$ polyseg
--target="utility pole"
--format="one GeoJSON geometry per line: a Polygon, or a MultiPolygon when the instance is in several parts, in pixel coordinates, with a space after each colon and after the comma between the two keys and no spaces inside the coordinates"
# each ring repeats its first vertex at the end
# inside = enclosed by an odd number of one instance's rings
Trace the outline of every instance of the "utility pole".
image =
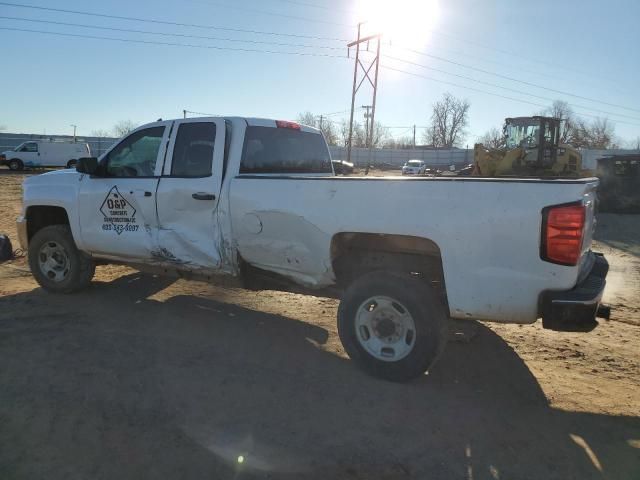
{"type": "Polygon", "coordinates": [[[413,148],[415,151],[416,145],[416,126],[414,123],[413,128],[413,148]]]}
{"type": "Polygon", "coordinates": [[[380,56],[381,33],[361,37],[361,28],[364,23],[358,23],[357,28],[357,39],[346,46],[349,48],[356,47],[352,93],[351,108],[347,157],[347,161],[351,160],[353,133],[354,110],[355,106],[355,98],[357,93],[365,79],[370,83],[373,89],[373,98],[371,106],[370,127],[367,137],[366,143],[369,147],[369,151],[365,174],[368,174],[372,153],[372,133],[375,122],[375,114],[377,91],[378,76],[380,56]],[[367,67],[363,64],[360,58],[360,44],[370,42],[372,39],[377,41],[376,55],[367,67]],[[363,75],[358,83],[358,75],[359,69],[362,69],[363,75]],[[370,73],[374,66],[374,79],[371,78],[370,73]]]}
{"type": "Polygon", "coordinates": [[[322,132],[323,128],[323,115],[320,115],[319,120],[319,128],[322,132]]]}
{"type": "Polygon", "coordinates": [[[187,117],[187,111],[185,108],[183,111],[183,118],[186,119],[187,117]]]}
{"type": "MultiPolygon", "coordinates": [[[[373,106],[367,105],[362,105],[361,108],[365,109],[364,117],[365,119],[365,142],[367,142],[369,138],[369,132],[370,124],[369,126],[370,111],[372,107],[373,106]]],[[[364,146],[368,146],[368,142],[367,144],[364,146]]]]}
{"type": "Polygon", "coordinates": [[[76,133],[77,125],[72,124],[69,126],[73,127],[73,141],[75,144],[76,140],[76,133]]]}

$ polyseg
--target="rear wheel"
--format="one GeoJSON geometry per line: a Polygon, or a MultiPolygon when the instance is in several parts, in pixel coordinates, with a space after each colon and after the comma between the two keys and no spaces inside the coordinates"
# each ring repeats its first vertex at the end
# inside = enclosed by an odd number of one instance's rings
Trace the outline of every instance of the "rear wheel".
{"type": "Polygon", "coordinates": [[[17,171],[23,170],[24,166],[22,161],[18,159],[14,159],[10,160],[9,165],[10,170],[17,171]]]}
{"type": "Polygon", "coordinates": [[[401,273],[378,271],[367,274],[354,281],[347,289],[341,301],[338,312],[338,331],[344,347],[351,359],[362,368],[375,376],[394,381],[407,381],[421,375],[432,366],[446,345],[447,333],[446,312],[433,291],[422,279],[401,273]]]}
{"type": "Polygon", "coordinates": [[[51,225],[43,228],[37,232],[29,242],[28,259],[31,271],[35,279],[44,289],[54,293],[71,293],[83,289],[89,285],[95,272],[95,264],[92,258],[77,249],[68,225],[51,225]]]}
{"type": "Polygon", "coordinates": [[[67,168],[75,168],[77,164],[77,160],[75,159],[70,159],[67,164],[67,168]]]}

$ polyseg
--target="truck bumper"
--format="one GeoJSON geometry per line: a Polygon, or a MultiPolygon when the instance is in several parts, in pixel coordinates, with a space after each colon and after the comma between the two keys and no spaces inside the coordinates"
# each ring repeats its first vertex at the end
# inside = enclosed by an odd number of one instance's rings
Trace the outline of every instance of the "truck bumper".
{"type": "Polygon", "coordinates": [[[541,295],[540,308],[544,328],[559,331],[578,331],[587,332],[593,330],[598,324],[596,320],[606,283],[605,279],[610,265],[602,254],[596,253],[594,263],[591,270],[584,280],[568,291],[546,291],[541,295]]]}
{"type": "Polygon", "coordinates": [[[28,241],[27,222],[26,218],[22,216],[17,219],[16,223],[18,238],[20,245],[21,249],[26,252],[28,248],[28,241]]]}

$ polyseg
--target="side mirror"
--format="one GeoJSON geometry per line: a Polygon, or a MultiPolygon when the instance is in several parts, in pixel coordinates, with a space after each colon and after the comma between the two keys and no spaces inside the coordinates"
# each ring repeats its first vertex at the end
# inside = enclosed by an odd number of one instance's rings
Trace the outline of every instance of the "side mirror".
{"type": "Polygon", "coordinates": [[[77,163],[76,168],[77,172],[90,175],[94,175],[98,170],[99,165],[97,157],[86,157],[84,158],[80,158],[77,163]]]}

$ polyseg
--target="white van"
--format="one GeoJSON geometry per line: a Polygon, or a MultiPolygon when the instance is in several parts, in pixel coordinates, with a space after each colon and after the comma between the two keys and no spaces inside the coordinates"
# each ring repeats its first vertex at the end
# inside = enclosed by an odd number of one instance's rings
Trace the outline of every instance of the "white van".
{"type": "Polygon", "coordinates": [[[22,170],[26,167],[64,167],[69,168],[74,167],[78,159],[91,156],[89,145],[85,143],[59,142],[47,140],[31,140],[22,143],[14,149],[2,152],[0,155],[0,165],[6,165],[12,170],[22,170]]]}

